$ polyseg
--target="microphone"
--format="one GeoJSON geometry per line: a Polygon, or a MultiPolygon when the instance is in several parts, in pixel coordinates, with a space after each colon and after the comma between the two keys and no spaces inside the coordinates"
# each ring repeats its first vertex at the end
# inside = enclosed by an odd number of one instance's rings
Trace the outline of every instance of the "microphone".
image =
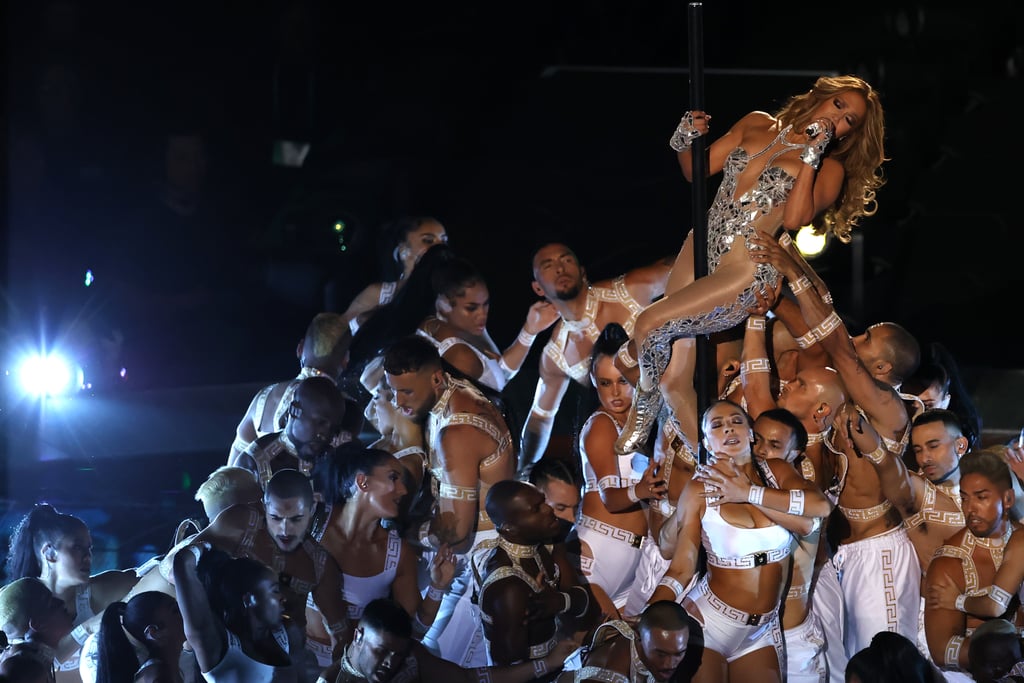
{"type": "Polygon", "coordinates": [[[819,120],[814,120],[805,130],[805,134],[812,139],[816,137],[826,130],[826,126],[819,120]]]}

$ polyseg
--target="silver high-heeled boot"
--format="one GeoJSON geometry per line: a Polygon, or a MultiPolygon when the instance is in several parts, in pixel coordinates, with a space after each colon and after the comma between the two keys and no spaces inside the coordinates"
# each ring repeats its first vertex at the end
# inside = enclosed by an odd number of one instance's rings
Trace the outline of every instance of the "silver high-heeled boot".
{"type": "Polygon", "coordinates": [[[680,336],[677,328],[682,321],[670,321],[649,333],[640,345],[638,360],[642,370],[641,377],[647,381],[649,388],[644,388],[643,382],[638,382],[625,424],[614,446],[616,452],[622,456],[640,450],[646,443],[652,430],[656,424],[664,403],[660,387],[660,379],[668,365],[671,354],[672,341],[680,336]]]}

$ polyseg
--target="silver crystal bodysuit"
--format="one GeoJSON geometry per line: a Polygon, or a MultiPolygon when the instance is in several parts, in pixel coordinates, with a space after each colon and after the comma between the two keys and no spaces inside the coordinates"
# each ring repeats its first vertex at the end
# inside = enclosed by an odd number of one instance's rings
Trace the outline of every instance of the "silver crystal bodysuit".
{"type": "MultiPolygon", "coordinates": [[[[723,178],[708,214],[707,244],[708,274],[714,273],[723,257],[739,237],[745,240],[746,248],[750,249],[749,239],[758,229],[772,233],[782,224],[782,208],[795,181],[787,172],[772,163],[781,155],[804,146],[785,141],[792,127],[787,125],[767,147],[750,156],[741,146],[731,151],[724,163],[723,178]],[[782,145],[767,160],[754,185],[740,196],[735,196],[739,177],[751,161],[764,155],[776,145],[782,145]]],[[[755,304],[755,292],[763,288],[774,287],[778,277],[777,269],[767,264],[759,264],[754,268],[753,279],[731,302],[693,316],[671,320],[649,333],[642,343],[639,360],[646,376],[651,378],[655,387],[670,360],[671,344],[675,339],[713,333],[732,328],[748,317],[747,309],[755,304]]]]}

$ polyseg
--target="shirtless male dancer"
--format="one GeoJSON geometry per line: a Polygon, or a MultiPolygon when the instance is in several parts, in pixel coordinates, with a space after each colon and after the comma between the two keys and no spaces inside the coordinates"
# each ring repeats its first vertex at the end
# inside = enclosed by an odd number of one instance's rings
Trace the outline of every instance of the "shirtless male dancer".
{"type": "MultiPolygon", "coordinates": [[[[484,507],[487,491],[497,482],[515,477],[516,461],[511,435],[498,408],[473,386],[454,378],[443,370],[438,349],[420,335],[409,335],[391,344],[385,351],[383,366],[397,406],[407,417],[423,422],[428,452],[428,465],[435,502],[434,514],[419,528],[418,539],[425,548],[436,551],[445,543],[459,554],[470,552],[481,541],[498,537],[484,507]]],[[[487,662],[484,637],[469,590],[472,574],[466,558],[460,558],[455,582],[445,597],[423,642],[434,653],[461,666],[484,666],[487,662]]]]}
{"type": "Polygon", "coordinates": [[[345,412],[345,404],[342,395],[332,381],[325,377],[310,377],[296,383],[290,402],[283,430],[261,436],[227,464],[247,469],[256,475],[262,487],[266,486],[273,474],[280,469],[297,469],[308,477],[317,459],[330,448],[341,431],[345,412]]]}
{"type": "Polygon", "coordinates": [[[642,309],[664,293],[672,261],[666,257],[650,265],[634,269],[613,279],[590,284],[576,254],[565,244],[550,243],[537,250],[532,259],[533,280],[531,285],[534,292],[545,299],[558,310],[561,319],[555,323],[550,340],[545,345],[539,365],[539,377],[531,410],[521,436],[521,461],[527,466],[539,460],[546,450],[557,411],[571,380],[589,388],[590,359],[594,343],[607,323],[617,322],[631,335],[636,317],[642,309]]]}
{"type": "MultiPolygon", "coordinates": [[[[305,606],[310,594],[322,614],[334,642],[333,657],[338,659],[351,636],[341,599],[342,581],[340,569],[325,549],[308,535],[313,505],[313,492],[308,478],[295,469],[279,470],[270,480],[261,503],[235,505],[225,510],[207,527],[195,536],[185,539],[169,552],[161,563],[159,575],[171,582],[174,555],[177,551],[193,544],[209,543],[235,557],[250,557],[264,563],[279,574],[286,610],[285,614],[292,664],[274,680],[300,681],[305,663],[296,653],[305,653],[305,606]]],[[[136,587],[135,591],[156,572],[151,572],[136,587]]]]}
{"type": "Polygon", "coordinates": [[[347,363],[351,334],[341,315],[323,311],[314,316],[296,350],[301,369],[295,378],[266,386],[255,395],[236,429],[236,437],[229,452],[228,465],[258,438],[282,429],[299,381],[310,377],[322,376],[336,384],[347,363]]]}
{"type": "Polygon", "coordinates": [[[873,324],[863,334],[851,339],[842,320],[785,249],[764,232],[751,236],[752,260],[772,263],[786,279],[799,304],[814,343],[821,344],[844,383],[848,399],[837,416],[825,445],[838,456],[838,512],[829,523],[845,526],[837,531],[838,547],[822,569],[814,589],[813,608],[819,615],[826,632],[829,672],[832,683],[842,683],[848,658],[868,645],[878,631],[894,631],[915,642],[917,638],[920,607],[920,565],[901,518],[883,492],[874,463],[888,456],[900,458],[910,438],[911,416],[897,387],[919,365],[920,353],[918,342],[902,327],[894,323],[873,324]],[[863,440],[867,423],[881,436],[881,445],[875,450],[862,451],[856,440],[863,440]]]}

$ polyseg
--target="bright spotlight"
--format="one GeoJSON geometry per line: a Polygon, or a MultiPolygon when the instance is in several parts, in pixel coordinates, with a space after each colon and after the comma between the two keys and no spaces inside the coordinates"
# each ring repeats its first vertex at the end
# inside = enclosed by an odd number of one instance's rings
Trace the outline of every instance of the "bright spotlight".
{"type": "Polygon", "coordinates": [[[82,371],[74,367],[66,359],[55,354],[45,355],[34,355],[27,358],[21,363],[18,372],[21,387],[27,394],[37,397],[57,396],[67,394],[82,384],[83,380],[82,371]]]}
{"type": "Polygon", "coordinates": [[[795,241],[798,251],[806,258],[812,258],[821,254],[827,245],[826,234],[814,234],[812,225],[808,225],[800,228],[796,236],[795,241]]]}

